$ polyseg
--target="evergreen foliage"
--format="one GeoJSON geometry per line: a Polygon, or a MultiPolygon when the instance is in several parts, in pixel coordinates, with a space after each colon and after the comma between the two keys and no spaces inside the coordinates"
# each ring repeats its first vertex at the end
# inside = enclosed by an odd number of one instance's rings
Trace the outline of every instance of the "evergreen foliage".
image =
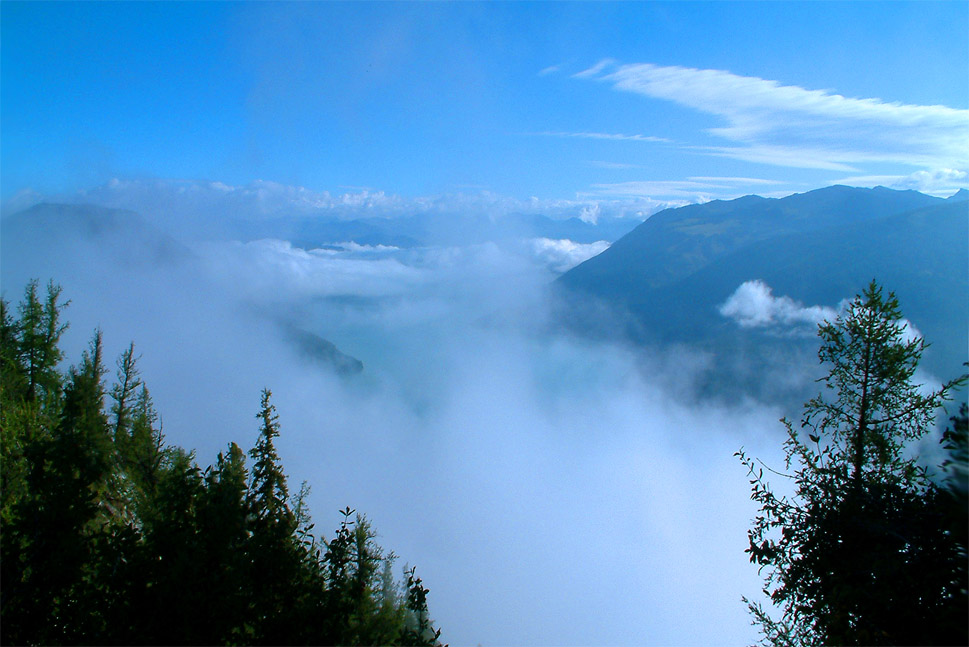
{"type": "Polygon", "coordinates": [[[0,299],[0,576],[0,639],[5,644],[336,644],[437,645],[440,634],[428,620],[426,590],[411,568],[401,586],[391,573],[395,555],[383,553],[366,518],[346,508],[341,526],[329,543],[315,536],[306,504],[307,485],[292,497],[274,442],[281,430],[269,390],[262,394],[259,438],[248,456],[233,442],[209,468],[201,469],[192,454],[165,442],[148,389],[140,378],[133,344],[117,360],[117,383],[107,387],[101,333],[97,330],[79,365],[61,373],[59,339],[62,334],[60,288],[48,284],[46,299],[40,300],[36,281],[29,283],[15,319],[7,302],[0,299]]]}
{"type": "MultiPolygon", "coordinates": [[[[776,495],[755,460],[738,451],[752,478],[752,497],[761,507],[749,533],[751,561],[767,572],[764,593],[782,612],[775,620],[761,604],[748,602],[754,621],[762,629],[764,645],[911,645],[966,644],[969,615],[966,594],[965,547],[965,514],[953,513],[958,488],[938,485],[907,448],[933,428],[935,414],[954,388],[966,382],[965,376],[931,391],[912,381],[925,341],[907,332],[896,298],[872,282],[835,321],[819,325],[820,361],[830,369],[821,381],[827,391],[806,403],[799,429],[785,419],[787,438],[784,446],[788,473],[774,473],[793,480],[793,496],[776,495]]],[[[965,432],[959,437],[958,426],[945,437],[953,463],[964,465],[965,432]]]]}

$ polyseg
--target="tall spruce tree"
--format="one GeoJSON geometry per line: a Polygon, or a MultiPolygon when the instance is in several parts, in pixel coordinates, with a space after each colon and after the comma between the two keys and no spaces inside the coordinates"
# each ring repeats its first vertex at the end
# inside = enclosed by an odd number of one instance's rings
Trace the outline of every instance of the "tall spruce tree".
{"type": "Polygon", "coordinates": [[[285,642],[292,642],[292,632],[298,630],[294,621],[300,611],[292,603],[292,585],[298,580],[302,563],[299,542],[293,539],[297,529],[296,517],[290,507],[287,480],[273,440],[279,436],[280,428],[275,408],[271,401],[271,392],[267,389],[262,392],[260,412],[255,416],[261,421],[259,438],[249,454],[252,460],[251,482],[249,489],[249,507],[253,520],[250,526],[252,534],[250,539],[253,593],[250,605],[251,616],[255,621],[255,642],[275,643],[285,636],[285,642]]]}
{"type": "Polygon", "coordinates": [[[21,316],[19,324],[21,341],[20,350],[21,359],[26,373],[26,400],[31,401],[56,393],[60,384],[60,377],[57,371],[57,366],[62,357],[58,344],[61,335],[67,326],[59,323],[60,312],[68,303],[58,304],[62,289],[51,281],[48,285],[46,298],[42,301],[38,295],[38,284],[35,280],[28,283],[24,299],[20,305],[21,316]]]}
{"type": "Polygon", "coordinates": [[[782,612],[777,620],[759,603],[747,603],[768,645],[839,644],[964,644],[967,615],[952,574],[958,566],[959,550],[944,518],[941,492],[908,448],[932,429],[937,410],[966,376],[931,390],[913,381],[925,341],[908,330],[894,294],[885,295],[874,281],[833,321],[819,326],[820,360],[830,371],[821,381],[826,392],[807,402],[799,428],[786,419],[786,465],[795,490],[792,496],[775,495],[757,462],[738,451],[752,478],[752,497],[761,507],[749,533],[749,558],[767,573],[764,592],[782,612]]]}

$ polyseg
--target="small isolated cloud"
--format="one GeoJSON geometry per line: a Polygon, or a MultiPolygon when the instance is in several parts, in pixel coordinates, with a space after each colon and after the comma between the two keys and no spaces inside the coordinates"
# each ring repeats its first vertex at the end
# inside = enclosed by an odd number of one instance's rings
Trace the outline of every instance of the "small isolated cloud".
{"type": "Polygon", "coordinates": [[[601,210],[598,204],[594,204],[586,207],[581,210],[579,217],[580,220],[594,225],[597,223],[601,210]]]}
{"type": "Polygon", "coordinates": [[[618,65],[608,59],[574,76],[610,83],[614,89],[673,102],[724,119],[725,125],[707,131],[733,143],[728,146],[696,148],[709,154],[774,165],[847,171],[862,163],[887,162],[930,168],[944,167],[965,168],[969,165],[969,110],[936,105],[910,105],[873,98],[851,98],[825,90],[812,90],[756,77],[741,76],[728,71],[647,64],[618,65]]]}
{"type": "MultiPolygon", "coordinates": [[[[799,335],[813,335],[817,325],[825,321],[834,322],[838,316],[842,316],[851,303],[851,299],[844,299],[835,307],[817,305],[806,306],[787,296],[774,297],[771,287],[761,280],[743,282],[718,309],[721,315],[733,320],[743,328],[762,328],[786,334],[799,335]]],[[[902,318],[896,322],[902,326],[902,341],[907,342],[924,337],[918,328],[908,319],[902,318]]]]}
{"type": "Polygon", "coordinates": [[[577,243],[567,239],[556,240],[545,238],[539,238],[529,241],[532,251],[537,259],[554,272],[562,273],[604,251],[611,245],[606,241],[599,241],[587,244],[577,243]]]}
{"type": "Polygon", "coordinates": [[[544,76],[550,74],[556,73],[556,72],[560,71],[561,67],[560,65],[551,65],[541,70],[539,73],[540,76],[544,76]]]}
{"type": "Polygon", "coordinates": [[[930,194],[943,195],[950,195],[962,188],[969,188],[969,172],[962,170],[943,168],[944,169],[924,170],[918,171],[902,178],[891,184],[892,188],[905,189],[913,189],[930,194]]]}
{"type": "Polygon", "coordinates": [[[854,175],[833,180],[831,184],[846,184],[850,186],[883,186],[892,189],[909,189],[937,197],[946,198],[961,189],[969,189],[969,172],[946,168],[917,171],[906,175],[854,175]]]}
{"type": "Polygon", "coordinates": [[[969,190],[969,171],[953,169],[942,168],[936,169],[921,170],[907,175],[872,175],[844,177],[833,181],[832,183],[866,187],[883,186],[894,189],[905,190],[915,190],[930,195],[941,197],[947,197],[964,188],[969,190]]]}
{"type": "Polygon", "coordinates": [[[813,326],[825,320],[834,320],[837,315],[837,309],[825,306],[806,306],[786,296],[775,297],[770,287],[761,280],[745,281],[718,309],[721,315],[731,319],[744,328],[759,328],[776,327],[797,328],[809,324],[813,326]]]}

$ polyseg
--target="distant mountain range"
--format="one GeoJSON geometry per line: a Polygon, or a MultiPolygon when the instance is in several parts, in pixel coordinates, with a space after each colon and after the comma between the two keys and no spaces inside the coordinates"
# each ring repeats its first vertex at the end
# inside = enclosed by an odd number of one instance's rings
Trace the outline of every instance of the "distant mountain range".
{"type": "Polygon", "coordinates": [[[0,219],[0,228],[3,256],[8,259],[23,253],[41,255],[54,252],[59,256],[75,254],[83,244],[100,241],[102,250],[110,252],[120,261],[145,265],[178,261],[191,255],[188,248],[160,230],[139,214],[132,211],[82,204],[41,203],[0,219]]]}
{"type": "Polygon", "coordinates": [[[432,246],[460,246],[507,239],[536,238],[567,239],[577,243],[591,243],[603,240],[613,241],[627,233],[641,221],[631,218],[601,217],[594,223],[577,218],[557,219],[535,214],[508,214],[496,219],[483,215],[464,214],[459,217],[449,214],[420,214],[390,218],[378,217],[344,220],[305,216],[280,218],[248,224],[242,233],[242,238],[285,237],[296,246],[307,249],[348,242],[373,246],[381,245],[405,248],[432,246]]]}
{"type": "MultiPolygon", "coordinates": [[[[873,278],[898,295],[904,313],[933,345],[925,354],[925,365],[942,378],[957,374],[969,356],[969,194],[965,189],[945,200],[916,192],[834,186],[780,199],[748,196],[729,201],[716,201],[661,211],[615,242],[609,249],[570,270],[558,279],[572,325],[588,332],[603,332],[602,319],[593,314],[604,308],[627,317],[621,331],[635,340],[694,343],[719,354],[749,353],[752,346],[762,345],[776,353],[780,332],[775,329],[742,328],[721,314],[718,308],[746,281],[762,281],[771,287],[776,297],[786,296],[806,306],[834,306],[860,292],[873,278]]],[[[802,342],[816,346],[816,338],[802,342]]]]}
{"type": "MultiPolygon", "coordinates": [[[[0,219],[0,266],[2,270],[4,298],[16,302],[27,279],[48,276],[56,282],[64,282],[76,273],[86,271],[95,266],[122,272],[127,268],[138,268],[152,272],[163,272],[195,258],[190,250],[136,212],[85,204],[60,204],[42,203],[0,219]],[[16,277],[14,284],[10,284],[11,277],[16,277]]],[[[357,359],[343,353],[331,342],[313,333],[302,329],[284,318],[271,316],[282,340],[289,344],[306,360],[343,376],[350,376],[363,371],[363,364],[357,359]]]]}

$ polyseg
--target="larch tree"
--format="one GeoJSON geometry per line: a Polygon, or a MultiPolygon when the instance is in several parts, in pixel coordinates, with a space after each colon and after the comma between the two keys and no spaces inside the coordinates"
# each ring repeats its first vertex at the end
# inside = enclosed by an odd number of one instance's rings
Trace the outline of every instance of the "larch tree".
{"type": "Polygon", "coordinates": [[[767,573],[764,594],[782,611],[778,619],[757,602],[747,602],[766,644],[781,645],[836,644],[964,644],[967,616],[953,572],[958,569],[960,550],[944,514],[945,491],[935,484],[911,450],[913,443],[933,429],[936,413],[965,376],[931,389],[915,382],[915,372],[925,344],[904,322],[896,297],[873,282],[833,321],[819,325],[819,360],[830,370],[820,381],[825,391],[805,404],[803,417],[798,427],[786,419],[786,473],[776,473],[792,480],[793,495],[776,495],[764,476],[764,468],[742,451],[737,453],[751,474],[752,498],[761,508],[749,533],[749,559],[767,573]]]}

